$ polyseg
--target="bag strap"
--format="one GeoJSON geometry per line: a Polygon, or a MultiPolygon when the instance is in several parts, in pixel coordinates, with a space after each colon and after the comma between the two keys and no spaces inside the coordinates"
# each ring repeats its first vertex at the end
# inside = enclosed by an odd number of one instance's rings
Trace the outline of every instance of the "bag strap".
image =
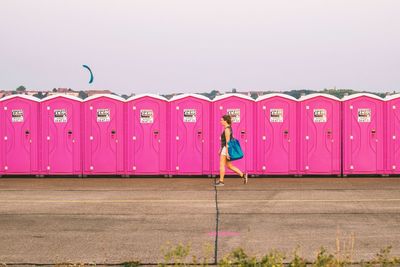
{"type": "Polygon", "coordinates": [[[230,130],[230,139],[234,139],[233,135],[233,131],[231,126],[230,125],[225,128],[225,129],[229,128],[230,130]]]}

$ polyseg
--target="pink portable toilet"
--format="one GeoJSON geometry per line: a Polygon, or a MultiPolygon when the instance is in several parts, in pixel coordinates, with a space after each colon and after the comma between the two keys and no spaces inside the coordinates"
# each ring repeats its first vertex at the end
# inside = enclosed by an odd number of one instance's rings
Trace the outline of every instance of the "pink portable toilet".
{"type": "Polygon", "coordinates": [[[170,159],[170,174],[177,175],[211,175],[210,153],[211,143],[210,135],[211,135],[210,127],[211,109],[211,100],[204,96],[195,94],[181,94],[170,99],[170,151],[169,155],[170,159]]]}
{"type": "Polygon", "coordinates": [[[38,132],[39,130],[38,124],[39,112],[39,99],[32,96],[18,94],[5,97],[0,100],[2,109],[0,126],[1,128],[1,136],[0,140],[1,146],[1,156],[2,160],[0,168],[3,175],[13,174],[28,175],[39,174],[38,132]]]}
{"type": "Polygon", "coordinates": [[[84,143],[84,160],[83,175],[95,175],[102,174],[107,175],[124,174],[124,99],[118,96],[109,94],[99,94],[87,98],[83,101],[84,127],[84,133],[83,137],[84,143]]]}
{"type": "Polygon", "coordinates": [[[0,178],[3,174],[4,176],[4,162],[3,164],[4,158],[4,144],[3,140],[4,138],[3,127],[5,119],[4,118],[4,113],[3,104],[0,98],[0,178]]]}
{"type": "Polygon", "coordinates": [[[298,116],[299,134],[298,141],[299,139],[299,175],[305,174],[341,175],[341,102],[337,97],[327,94],[310,94],[299,99],[299,112],[298,116]]]}
{"type": "Polygon", "coordinates": [[[386,96],[385,101],[386,102],[385,107],[385,116],[384,122],[386,131],[385,138],[385,153],[384,158],[386,163],[384,167],[385,169],[385,174],[393,175],[400,173],[400,122],[400,94],[396,94],[394,95],[386,96]]]}
{"type": "Polygon", "coordinates": [[[267,94],[257,98],[256,103],[256,151],[256,174],[267,175],[293,175],[297,173],[297,99],[291,96],[283,94],[267,94]]]}
{"type": "Polygon", "coordinates": [[[40,106],[41,128],[40,140],[41,144],[41,174],[52,175],[62,174],[63,175],[82,175],[81,138],[81,116],[82,100],[77,97],[66,95],[52,95],[41,100],[40,106]]]}
{"type": "Polygon", "coordinates": [[[342,100],[343,116],[343,172],[344,175],[359,174],[384,174],[384,115],[384,100],[374,94],[354,94],[349,96],[345,96],[342,100]]]}
{"type": "Polygon", "coordinates": [[[127,134],[126,138],[127,142],[126,171],[126,175],[149,175],[168,174],[167,165],[167,112],[168,100],[161,96],[153,94],[140,94],[142,95],[133,96],[126,100],[126,120],[127,134]]]}
{"type": "MultiPolygon", "coordinates": [[[[220,148],[220,138],[221,134],[224,130],[220,124],[220,120],[223,115],[228,114],[232,116],[232,122],[233,136],[239,141],[245,156],[242,159],[234,161],[235,166],[239,168],[243,172],[254,173],[255,154],[254,151],[254,137],[255,133],[254,128],[254,116],[255,102],[250,96],[234,93],[236,94],[227,94],[215,97],[212,103],[212,133],[211,137],[212,143],[211,155],[212,163],[212,175],[219,175],[219,157],[218,152],[220,148]]],[[[226,174],[230,175],[235,173],[226,168],[226,174]]]]}

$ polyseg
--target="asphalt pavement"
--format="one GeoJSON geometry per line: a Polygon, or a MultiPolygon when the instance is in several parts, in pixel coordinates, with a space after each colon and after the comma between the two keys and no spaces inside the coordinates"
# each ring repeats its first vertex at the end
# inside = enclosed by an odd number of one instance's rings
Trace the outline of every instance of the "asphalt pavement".
{"type": "Polygon", "coordinates": [[[260,257],[272,249],[278,249],[290,256],[296,247],[302,256],[313,260],[321,245],[335,253],[338,243],[342,254],[350,254],[354,261],[372,258],[380,249],[392,245],[392,255],[400,256],[400,178],[365,177],[359,178],[250,178],[249,184],[245,185],[238,178],[226,178],[224,187],[213,188],[213,178],[132,178],[128,179],[110,178],[52,178],[32,179],[0,178],[0,263],[17,264],[29,263],[38,264],[52,264],[64,262],[105,264],[116,264],[128,261],[139,261],[143,263],[158,263],[164,260],[162,249],[180,243],[191,246],[191,255],[206,256],[210,264],[215,261],[215,254],[220,259],[233,249],[240,247],[250,254],[260,257]],[[216,243],[216,230],[219,238],[216,243]]]}

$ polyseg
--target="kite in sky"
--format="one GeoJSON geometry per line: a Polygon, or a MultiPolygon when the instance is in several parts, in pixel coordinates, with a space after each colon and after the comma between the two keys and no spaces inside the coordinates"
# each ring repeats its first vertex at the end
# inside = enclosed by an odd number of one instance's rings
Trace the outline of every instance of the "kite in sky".
{"type": "Polygon", "coordinates": [[[81,65],[85,68],[88,69],[90,73],[90,77],[89,84],[93,82],[93,77],[94,79],[93,74],[90,68],[88,67],[90,66],[85,65],[81,65]]]}

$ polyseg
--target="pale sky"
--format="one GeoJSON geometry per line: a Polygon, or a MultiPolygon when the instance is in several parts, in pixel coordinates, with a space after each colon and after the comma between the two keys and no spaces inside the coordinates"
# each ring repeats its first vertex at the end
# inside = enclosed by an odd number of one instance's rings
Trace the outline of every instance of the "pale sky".
{"type": "Polygon", "coordinates": [[[274,90],[311,89],[318,90],[332,87],[374,91],[400,91],[400,1],[375,0],[314,0],[270,1],[200,0],[86,1],[0,0],[0,89],[14,89],[21,84],[30,89],[50,90],[55,87],[64,87],[76,89],[109,89],[121,94],[138,93],[207,92],[214,89],[225,91],[235,88],[241,91],[250,90],[274,90]],[[89,65],[94,73],[94,83],[89,85],[89,74],[81,65],[89,65]]]}

